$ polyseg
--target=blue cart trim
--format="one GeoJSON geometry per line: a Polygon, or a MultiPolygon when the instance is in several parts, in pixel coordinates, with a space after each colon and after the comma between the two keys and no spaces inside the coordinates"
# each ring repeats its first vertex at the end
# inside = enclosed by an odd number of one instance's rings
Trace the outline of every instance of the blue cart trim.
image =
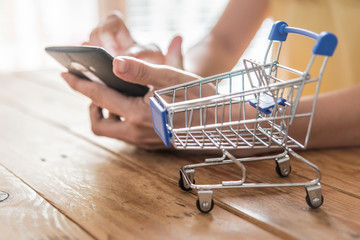
{"type": "Polygon", "coordinates": [[[168,111],[161,106],[157,101],[155,98],[151,97],[149,98],[150,104],[151,112],[154,130],[159,136],[167,147],[171,146],[170,142],[171,134],[167,127],[167,117],[168,111]]]}
{"type": "Polygon", "coordinates": [[[288,33],[292,33],[302,35],[316,40],[314,47],[313,45],[312,53],[316,55],[332,56],[336,48],[338,42],[337,37],[333,34],[329,32],[321,32],[320,34],[307,30],[299,28],[289,27],[287,23],[283,21],[278,21],[273,24],[268,40],[277,41],[286,41],[288,33]]]}

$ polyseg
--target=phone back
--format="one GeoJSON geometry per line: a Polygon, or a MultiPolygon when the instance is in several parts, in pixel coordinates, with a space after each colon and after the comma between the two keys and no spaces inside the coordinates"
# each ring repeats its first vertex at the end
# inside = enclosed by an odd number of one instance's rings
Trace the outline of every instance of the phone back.
{"type": "Polygon", "coordinates": [[[117,77],[113,72],[112,67],[113,57],[102,48],[89,46],[61,46],[57,47],[46,47],[46,52],[54,58],[72,73],[82,78],[94,81],[102,82],[108,86],[126,95],[133,96],[143,96],[149,91],[148,87],[141,85],[127,82],[117,77]]]}

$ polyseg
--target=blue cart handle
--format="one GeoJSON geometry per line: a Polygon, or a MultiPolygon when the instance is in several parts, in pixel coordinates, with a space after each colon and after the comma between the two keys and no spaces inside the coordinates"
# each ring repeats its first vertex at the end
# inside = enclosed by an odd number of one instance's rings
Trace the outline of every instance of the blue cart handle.
{"type": "Polygon", "coordinates": [[[332,56],[334,52],[338,42],[337,37],[333,34],[329,32],[322,32],[319,34],[308,30],[297,28],[292,27],[288,27],[287,23],[282,21],[278,21],[273,24],[269,37],[269,40],[278,41],[286,41],[288,33],[292,33],[301,35],[317,40],[312,50],[312,53],[318,55],[332,56]]]}

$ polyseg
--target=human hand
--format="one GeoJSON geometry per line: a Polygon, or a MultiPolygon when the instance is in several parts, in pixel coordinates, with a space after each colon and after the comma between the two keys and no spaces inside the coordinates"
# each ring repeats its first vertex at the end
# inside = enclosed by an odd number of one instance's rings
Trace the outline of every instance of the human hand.
{"type": "Polygon", "coordinates": [[[116,11],[106,18],[106,20],[92,31],[89,41],[84,43],[84,45],[102,46],[113,56],[131,56],[152,63],[169,65],[178,68],[183,69],[183,59],[181,51],[182,38],[179,36],[174,37],[169,46],[167,54],[163,54],[159,47],[154,44],[142,45],[134,40],[125,24],[120,12],[116,11]]]}
{"type": "MultiPolygon", "coordinates": [[[[153,96],[153,91],[162,88],[190,81],[199,78],[198,76],[169,66],[151,64],[131,57],[117,57],[113,63],[113,72],[120,78],[126,81],[149,86],[150,90],[144,97],[134,97],[126,96],[102,84],[81,79],[69,73],[63,73],[62,75],[70,87],[90,98],[93,102],[90,106],[90,117],[93,131],[96,135],[105,136],[122,140],[136,145],[145,149],[160,149],[165,147],[161,140],[154,131],[152,121],[148,97],[153,96]],[[102,109],[107,109],[110,113],[108,119],[103,116],[102,109]],[[121,120],[119,116],[126,120],[121,120]]],[[[208,86],[201,90],[204,97],[215,93],[215,88],[208,86]]],[[[188,91],[188,98],[194,99],[198,97],[199,91],[188,91]]],[[[176,96],[179,100],[185,98],[180,94],[176,96]]],[[[183,118],[178,121],[184,122],[183,118]]]]}

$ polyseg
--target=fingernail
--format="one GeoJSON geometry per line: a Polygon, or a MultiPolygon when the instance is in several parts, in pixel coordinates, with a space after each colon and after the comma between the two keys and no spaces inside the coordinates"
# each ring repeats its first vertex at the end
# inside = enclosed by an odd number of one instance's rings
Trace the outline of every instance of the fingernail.
{"type": "Polygon", "coordinates": [[[127,62],[123,59],[119,57],[118,57],[114,59],[114,64],[117,72],[121,73],[125,73],[127,70],[127,62]]]}
{"type": "Polygon", "coordinates": [[[67,72],[62,72],[61,75],[64,79],[65,78],[69,75],[67,72]]]}

